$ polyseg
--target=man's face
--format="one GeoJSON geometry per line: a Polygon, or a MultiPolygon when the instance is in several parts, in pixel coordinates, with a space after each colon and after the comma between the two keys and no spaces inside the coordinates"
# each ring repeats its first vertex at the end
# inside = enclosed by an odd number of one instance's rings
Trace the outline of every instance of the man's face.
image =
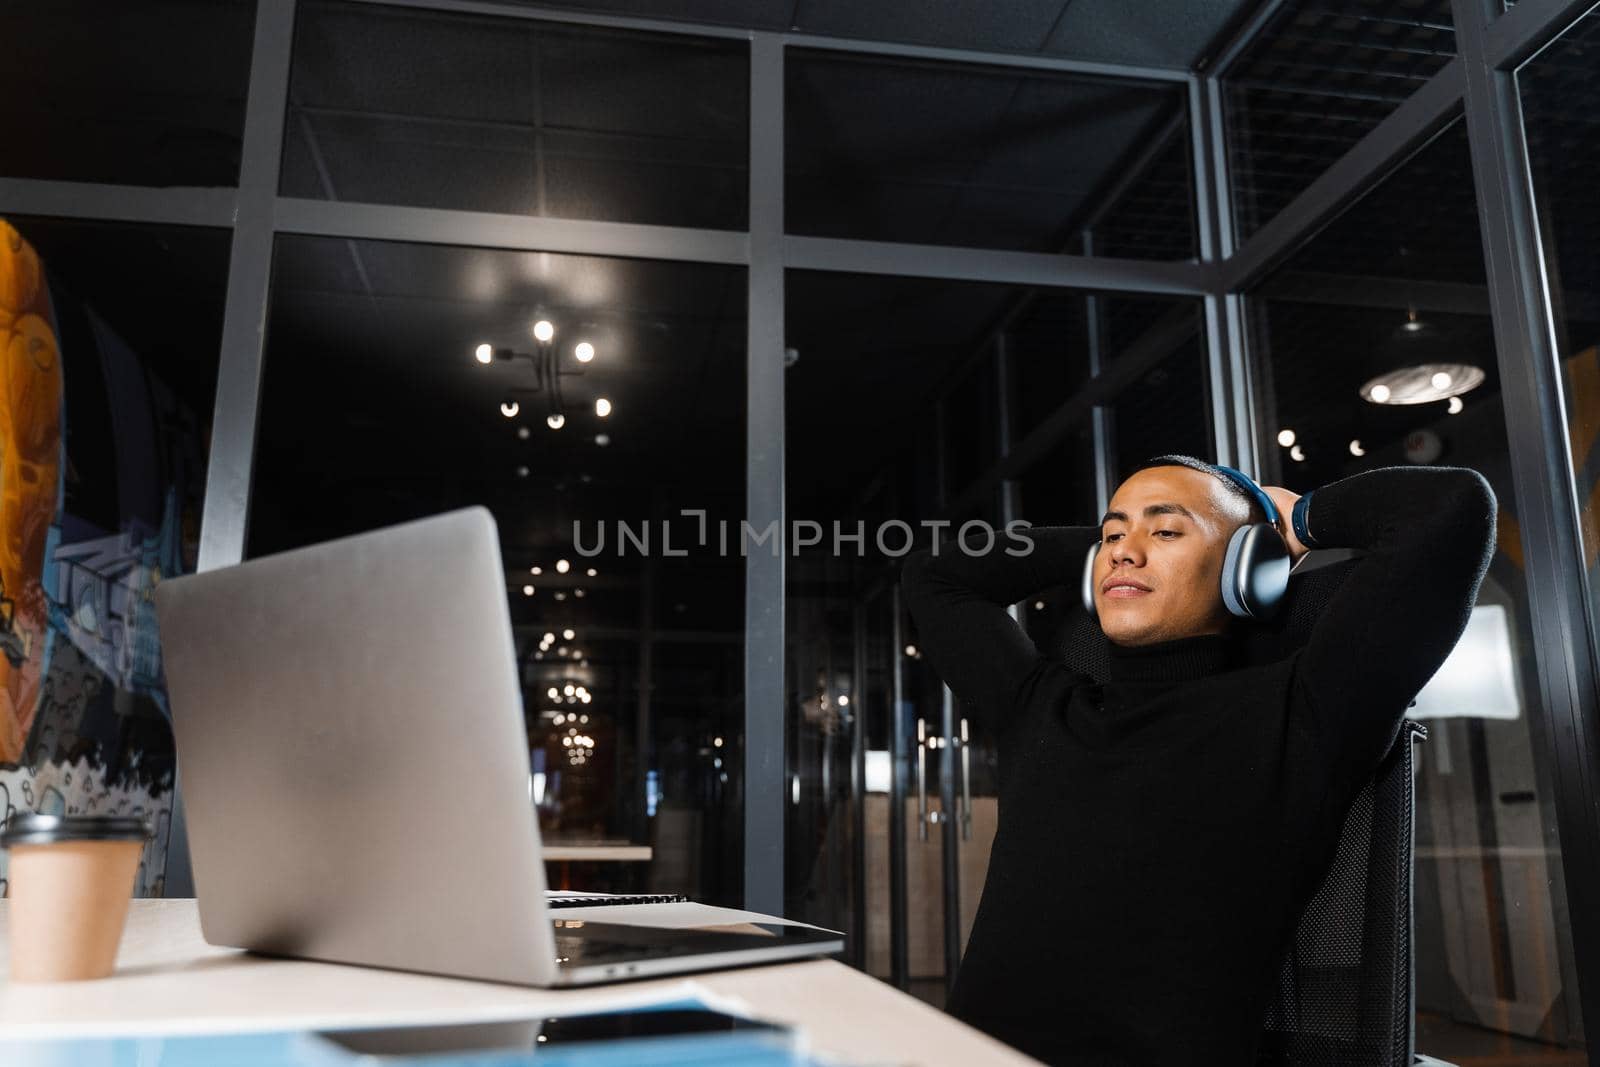
{"type": "Polygon", "coordinates": [[[1108,638],[1119,645],[1134,646],[1223,631],[1230,619],[1220,594],[1220,576],[1227,543],[1235,529],[1249,519],[1249,506],[1229,492],[1213,475],[1179,466],[1163,466],[1137,472],[1117,489],[1102,524],[1102,542],[1094,563],[1094,594],[1099,621],[1108,638]]]}

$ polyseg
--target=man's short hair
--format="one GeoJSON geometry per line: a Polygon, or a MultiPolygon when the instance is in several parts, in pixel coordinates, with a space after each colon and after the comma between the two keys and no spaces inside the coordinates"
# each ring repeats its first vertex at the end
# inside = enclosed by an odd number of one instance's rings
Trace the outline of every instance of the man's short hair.
{"type": "Polygon", "coordinates": [[[1221,471],[1216,465],[1192,456],[1181,454],[1164,454],[1149,459],[1134,469],[1129,476],[1151,468],[1167,466],[1179,466],[1208,474],[1221,483],[1227,492],[1247,505],[1250,523],[1268,522],[1266,514],[1258,499],[1231,477],[1221,471]]]}

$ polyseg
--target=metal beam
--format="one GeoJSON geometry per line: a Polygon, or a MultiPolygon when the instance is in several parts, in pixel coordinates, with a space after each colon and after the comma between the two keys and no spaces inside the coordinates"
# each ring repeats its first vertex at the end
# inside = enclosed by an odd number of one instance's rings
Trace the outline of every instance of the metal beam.
{"type": "MultiPolygon", "coordinates": [[[[260,0],[257,9],[243,136],[240,183],[237,194],[206,481],[199,538],[197,569],[202,571],[239,562],[243,555],[248,514],[273,245],[272,212],[279,171],[293,34],[294,0],[260,0]]],[[[165,890],[171,896],[193,895],[194,890],[182,796],[182,766],[179,762],[165,890]]]]}
{"type": "MultiPolygon", "coordinates": [[[[1595,634],[1560,370],[1560,350],[1514,74],[1493,68],[1487,52],[1488,13],[1484,0],[1452,0],[1457,37],[1466,71],[1465,88],[1468,130],[1493,319],[1517,515],[1523,539],[1529,608],[1543,714],[1546,765],[1551,770],[1568,901],[1591,901],[1600,895],[1600,805],[1600,737],[1595,634]]],[[[1580,975],[1600,974],[1600,914],[1587,907],[1570,908],[1572,950],[1580,975]]],[[[1600,1028],[1600,982],[1586,981],[1566,994],[1579,1002],[1586,1032],[1600,1028]]],[[[1600,1064],[1600,1045],[1590,1045],[1589,1063],[1600,1064]]]]}
{"type": "MultiPolygon", "coordinates": [[[[1260,451],[1248,353],[1245,345],[1242,297],[1226,288],[1219,270],[1204,302],[1209,417],[1215,461],[1259,474],[1260,451]]],[[[1194,76],[1189,83],[1189,106],[1201,263],[1214,267],[1227,262],[1236,252],[1236,234],[1233,214],[1231,170],[1225,131],[1222,86],[1217,76],[1194,76]]]]}
{"type": "Polygon", "coordinates": [[[1224,285],[1229,292],[1241,292],[1250,288],[1336,215],[1373,186],[1446,123],[1461,100],[1463,81],[1463,62],[1457,58],[1445,66],[1258,231],[1222,267],[1224,285]]]}
{"type": "Polygon", "coordinates": [[[1595,0],[1519,0],[1518,4],[1498,17],[1487,27],[1484,37],[1484,49],[1488,63],[1496,69],[1512,69],[1557,36],[1594,6],[1595,0]]]}
{"type": "Polygon", "coordinates": [[[785,263],[789,268],[1006,283],[1033,286],[1089,288],[1105,291],[1191,296],[1204,295],[1210,273],[1195,263],[1147,261],[826,238],[790,236],[784,238],[785,263]]]}
{"type": "Polygon", "coordinates": [[[584,255],[658,259],[743,265],[749,261],[749,238],[741,232],[512,215],[443,209],[288,198],[279,198],[275,209],[279,232],[358,239],[383,240],[517,250],[534,250],[584,255]]]}
{"type": "Polygon", "coordinates": [[[747,910],[778,915],[784,913],[785,753],[785,586],[787,557],[785,451],[785,319],[783,245],[784,59],[781,39],[757,34],[751,44],[749,197],[750,215],[747,322],[747,360],[746,517],[758,532],[776,522],[775,553],[759,547],[745,558],[745,598],[744,900],[747,910]]]}
{"type": "Polygon", "coordinates": [[[890,588],[892,681],[889,748],[892,774],[889,797],[888,835],[890,900],[890,957],[891,981],[904,991],[909,985],[908,923],[909,902],[907,872],[906,802],[908,797],[909,759],[907,743],[910,726],[905,695],[901,589],[897,575],[890,588]]]}
{"type": "Polygon", "coordinates": [[[198,550],[198,570],[236,564],[244,555],[274,235],[274,214],[288,92],[295,11],[295,0],[260,0],[257,10],[243,137],[240,179],[228,277],[209,461],[198,550]]]}
{"type": "Polygon", "coordinates": [[[1182,82],[1187,75],[1183,69],[1079,60],[1035,54],[985,51],[851,39],[798,33],[782,34],[784,46],[844,53],[859,53],[876,57],[908,59],[944,63],[980,64],[984,66],[1090,76],[1137,82],[1164,84],[1182,82]]]}
{"type": "Polygon", "coordinates": [[[234,220],[236,189],[225,187],[149,187],[19,178],[0,178],[0,214],[79,219],[104,219],[122,222],[220,227],[232,227],[234,220]]]}

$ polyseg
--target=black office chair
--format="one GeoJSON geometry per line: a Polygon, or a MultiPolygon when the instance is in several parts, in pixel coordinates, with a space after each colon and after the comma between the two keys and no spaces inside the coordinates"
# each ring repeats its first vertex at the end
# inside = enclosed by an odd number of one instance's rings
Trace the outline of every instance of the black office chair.
{"type": "MultiPolygon", "coordinates": [[[[1274,997],[1264,1019],[1257,1066],[1304,1065],[1311,1067],[1413,1067],[1420,1064],[1449,1065],[1415,1054],[1412,885],[1414,742],[1427,738],[1424,726],[1407,720],[1371,782],[1357,796],[1346,819],[1331,870],[1303,914],[1282,965],[1274,997]]],[[[1247,639],[1252,663],[1284,658],[1308,640],[1314,621],[1356,564],[1348,561],[1292,575],[1286,600],[1271,625],[1251,628],[1247,639]]],[[[1062,591],[1067,614],[1059,634],[1044,643],[1061,649],[1068,666],[1101,680],[1107,676],[1108,647],[1102,631],[1079,604],[1075,587],[1062,591]]]]}

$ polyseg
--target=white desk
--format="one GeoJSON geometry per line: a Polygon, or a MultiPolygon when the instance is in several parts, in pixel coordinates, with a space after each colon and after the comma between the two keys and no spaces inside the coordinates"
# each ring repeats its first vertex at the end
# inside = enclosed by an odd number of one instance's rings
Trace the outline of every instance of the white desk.
{"type": "MultiPolygon", "coordinates": [[[[1002,1065],[1034,1062],[894,988],[833,960],[817,960],[578,990],[555,991],[348,966],[266,958],[211,946],[202,941],[194,900],[133,900],[115,975],[97,982],[16,986],[0,977],[0,1036],[12,1038],[142,1032],[265,1030],[526,1018],[600,1008],[669,991],[733,1001],[755,1015],[803,1027],[814,1050],[850,1064],[1002,1065]]],[[[9,902],[0,901],[0,946],[8,941],[9,902]]],[[[584,909],[582,915],[599,919],[606,909],[584,909]]],[[[729,919],[742,913],[706,908],[729,919]]]]}

